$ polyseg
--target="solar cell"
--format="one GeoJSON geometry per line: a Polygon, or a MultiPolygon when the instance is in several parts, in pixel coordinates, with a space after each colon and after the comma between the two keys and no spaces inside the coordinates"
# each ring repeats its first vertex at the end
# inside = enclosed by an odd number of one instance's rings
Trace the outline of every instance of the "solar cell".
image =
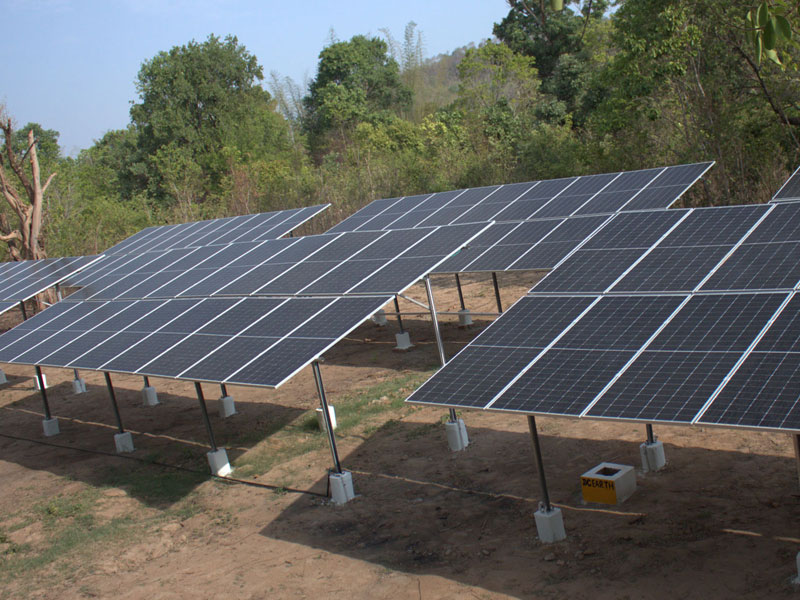
{"type": "Polygon", "coordinates": [[[793,352],[761,352],[755,351],[750,354],[697,422],[701,424],[709,424],[800,431],[800,392],[797,385],[800,375],[800,354],[793,352]]]}
{"type": "Polygon", "coordinates": [[[741,352],[645,351],[633,362],[588,412],[586,416],[635,420],[652,422],[657,421],[690,423],[741,356],[741,352]]]}
{"type": "Polygon", "coordinates": [[[767,244],[744,244],[738,247],[725,262],[703,286],[703,290],[747,290],[792,289],[800,280],[800,242],[784,242],[767,244]]]}
{"type": "Polygon", "coordinates": [[[577,416],[606,384],[633,355],[632,351],[585,350],[579,351],[551,349],[534,364],[492,404],[488,408],[507,411],[569,415],[577,416]]]}

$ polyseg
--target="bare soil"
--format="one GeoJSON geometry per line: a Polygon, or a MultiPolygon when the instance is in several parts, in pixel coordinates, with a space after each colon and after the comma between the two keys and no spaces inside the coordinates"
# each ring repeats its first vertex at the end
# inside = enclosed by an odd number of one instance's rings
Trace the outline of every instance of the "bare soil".
{"type": "MultiPolygon", "coordinates": [[[[568,540],[547,546],[538,541],[533,516],[541,495],[525,418],[495,413],[464,412],[472,443],[460,454],[448,451],[442,420],[446,411],[398,404],[381,385],[403,397],[437,367],[438,358],[430,320],[421,315],[403,318],[416,346],[409,352],[393,352],[395,326],[363,325],[328,353],[322,371],[329,400],[343,412],[365,390],[376,395],[363,405],[363,416],[336,436],[343,465],[352,472],[358,497],[344,506],[332,506],[325,498],[330,453],[322,435],[309,426],[318,402],[310,368],[278,390],[230,387],[240,413],[224,421],[215,414],[216,387],[204,386],[218,443],[227,448],[237,476],[260,487],[211,479],[205,475],[208,440],[191,383],[154,379],[162,404],[148,409],[141,404],[140,377],[113,376],[124,425],[132,433],[137,450],[129,457],[116,456],[112,440],[116,425],[101,373],[83,372],[89,393],[73,396],[69,371],[47,369],[50,404],[62,427],[59,437],[42,437],[42,405],[29,367],[8,366],[9,383],[0,388],[0,598],[509,598],[794,598],[795,556],[800,548],[798,473],[790,436],[726,429],[656,426],[670,462],[662,472],[637,476],[637,492],[619,507],[582,503],[579,476],[602,461],[639,466],[639,446],[645,434],[642,424],[550,418],[537,418],[551,499],[563,509],[568,540]]],[[[476,313],[496,310],[490,277],[465,277],[466,304],[476,313]]],[[[454,317],[442,319],[442,333],[451,356],[492,320],[475,317],[475,327],[463,331],[454,317]]],[[[535,277],[500,274],[505,305],[528,290],[535,277]]],[[[458,300],[451,276],[434,279],[439,310],[458,310],[458,300]]],[[[421,301],[425,292],[418,286],[410,294],[421,301]]],[[[422,310],[403,299],[402,310],[422,310]]]]}

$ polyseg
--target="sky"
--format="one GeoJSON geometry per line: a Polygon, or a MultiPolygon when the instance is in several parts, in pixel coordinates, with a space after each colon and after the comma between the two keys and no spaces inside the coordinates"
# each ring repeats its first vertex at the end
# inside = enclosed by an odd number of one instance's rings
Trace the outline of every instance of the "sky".
{"type": "Polygon", "coordinates": [[[388,29],[395,40],[402,41],[406,25],[412,20],[422,34],[426,58],[492,37],[492,26],[509,12],[505,0],[461,0],[455,3],[430,0],[305,0],[301,1],[211,0],[0,0],[3,28],[0,38],[0,100],[18,127],[32,121],[60,132],[59,141],[63,152],[72,157],[108,132],[128,126],[130,106],[137,98],[134,82],[142,63],[158,53],[194,40],[203,41],[210,35],[235,35],[265,70],[265,82],[272,70],[301,84],[315,77],[319,53],[331,38],[331,29],[343,41],[359,34],[381,36],[381,29],[388,29]]]}

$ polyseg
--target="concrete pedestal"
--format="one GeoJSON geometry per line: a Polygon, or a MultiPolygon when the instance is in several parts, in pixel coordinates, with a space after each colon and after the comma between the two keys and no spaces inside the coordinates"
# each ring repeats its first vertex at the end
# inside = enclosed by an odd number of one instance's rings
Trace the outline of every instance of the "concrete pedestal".
{"type": "Polygon", "coordinates": [[[72,382],[73,393],[76,394],[86,393],[87,390],[85,380],[81,378],[77,379],[74,379],[72,382]]]}
{"type": "Polygon", "coordinates": [[[459,327],[464,328],[471,326],[473,323],[470,313],[469,309],[463,309],[458,311],[459,321],[459,327]]]}
{"type": "Polygon", "coordinates": [[[385,312],[382,308],[371,317],[371,321],[377,326],[382,327],[387,325],[387,320],[385,312]]]}
{"type": "Polygon", "coordinates": [[[212,473],[217,476],[224,477],[228,475],[232,472],[232,468],[229,463],[226,450],[221,448],[216,451],[212,451],[207,453],[208,460],[212,473]]]}
{"type": "Polygon", "coordinates": [[[42,423],[43,425],[43,432],[46,437],[54,436],[59,434],[60,430],[58,420],[56,417],[53,417],[49,419],[43,419],[42,423]]]}
{"type": "Polygon", "coordinates": [[[594,502],[606,504],[620,504],[632,495],[636,489],[636,478],[633,466],[604,462],[584,473],[581,477],[582,496],[585,502],[594,502]]]}
{"type": "Polygon", "coordinates": [[[142,388],[142,392],[143,404],[146,406],[155,406],[159,404],[159,402],[155,388],[152,386],[145,386],[142,388]]]}
{"type": "Polygon", "coordinates": [[[135,450],[132,438],[132,434],[129,432],[124,432],[122,433],[118,433],[114,435],[115,446],[117,453],[125,453],[132,452],[135,450]]]}
{"type": "MultiPolygon", "coordinates": [[[[325,421],[323,415],[323,411],[321,407],[316,409],[316,414],[320,431],[325,431],[325,421]]],[[[328,405],[329,416],[333,431],[337,430],[337,424],[334,406],[328,405]]]]}
{"type": "Polygon", "coordinates": [[[330,473],[329,480],[331,495],[331,499],[334,504],[343,504],[353,499],[355,496],[352,480],[352,474],[346,470],[341,473],[330,473]]]}
{"type": "Polygon", "coordinates": [[[650,444],[646,442],[640,445],[640,453],[642,464],[642,468],[643,472],[657,471],[661,469],[666,465],[665,453],[661,440],[650,444]]]}
{"type": "Polygon", "coordinates": [[[565,539],[566,537],[562,514],[559,508],[552,507],[550,511],[546,511],[543,507],[536,511],[534,515],[539,539],[544,543],[554,543],[565,539]]]}
{"type": "Polygon", "coordinates": [[[404,351],[414,347],[410,340],[410,336],[409,332],[403,332],[395,334],[397,346],[393,350],[404,351]]]}
{"type": "Polygon", "coordinates": [[[235,406],[233,398],[227,395],[222,397],[218,401],[218,408],[219,416],[224,419],[236,414],[235,406]]]}
{"type": "Polygon", "coordinates": [[[448,444],[452,452],[455,452],[463,450],[469,445],[469,440],[465,424],[462,418],[454,421],[448,421],[445,425],[448,444]]]}
{"type": "MultiPolygon", "coordinates": [[[[38,376],[34,376],[35,388],[37,390],[41,390],[38,376]]],[[[45,374],[42,374],[41,379],[46,390],[49,387],[47,383],[47,379],[45,374]]]]}
{"type": "Polygon", "coordinates": [[[7,378],[4,372],[0,368],[0,384],[3,384],[8,382],[7,378]]]}

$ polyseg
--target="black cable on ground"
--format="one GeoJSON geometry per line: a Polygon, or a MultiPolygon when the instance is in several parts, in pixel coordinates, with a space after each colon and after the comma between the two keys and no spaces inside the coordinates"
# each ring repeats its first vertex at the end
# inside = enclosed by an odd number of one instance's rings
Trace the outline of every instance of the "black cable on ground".
{"type": "Polygon", "coordinates": [[[130,455],[77,447],[2,433],[0,433],[0,437],[58,448],[93,454],[136,461],[145,464],[178,470],[207,476],[217,480],[278,491],[309,495],[326,498],[328,494],[322,494],[308,490],[303,490],[228,477],[219,476],[208,472],[146,459],[130,455]]]}

